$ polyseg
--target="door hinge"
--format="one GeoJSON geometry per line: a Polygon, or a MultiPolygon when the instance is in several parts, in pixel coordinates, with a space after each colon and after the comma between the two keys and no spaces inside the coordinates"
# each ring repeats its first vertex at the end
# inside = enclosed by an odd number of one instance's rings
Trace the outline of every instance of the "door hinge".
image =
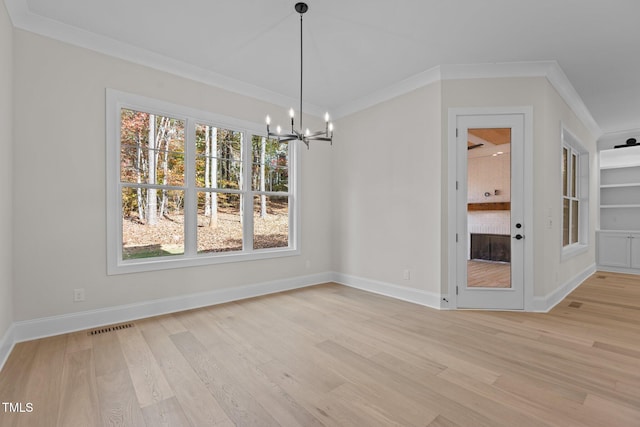
{"type": "Polygon", "coordinates": [[[459,181],[456,181],[456,190],[459,190],[459,181]]]}
{"type": "Polygon", "coordinates": [[[458,295],[458,286],[456,286],[456,295],[458,295]]]}
{"type": "Polygon", "coordinates": [[[458,136],[458,128],[456,128],[456,139],[458,136]]]}
{"type": "Polygon", "coordinates": [[[456,242],[460,241],[459,240],[459,236],[457,232],[456,234],[456,242]]]}

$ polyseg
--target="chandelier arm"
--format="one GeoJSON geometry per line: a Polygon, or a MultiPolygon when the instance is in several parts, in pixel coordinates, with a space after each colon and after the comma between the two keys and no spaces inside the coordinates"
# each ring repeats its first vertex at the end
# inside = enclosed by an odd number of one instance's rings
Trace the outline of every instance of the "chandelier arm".
{"type": "Polygon", "coordinates": [[[305,133],[305,137],[310,138],[320,136],[328,137],[328,136],[327,132],[323,130],[324,131],[319,131],[308,134],[305,133]]]}
{"type": "Polygon", "coordinates": [[[325,116],[325,130],[311,133],[308,129],[306,135],[303,130],[303,74],[303,14],[308,11],[308,6],[305,2],[300,2],[295,4],[295,9],[300,15],[300,89],[299,112],[300,117],[299,126],[299,130],[295,130],[294,114],[294,110],[290,108],[291,128],[291,132],[284,134],[280,132],[280,128],[278,125],[278,133],[271,132],[270,127],[270,117],[266,116],[267,134],[269,138],[275,138],[281,142],[285,142],[295,140],[303,141],[309,150],[309,142],[313,140],[332,142],[333,134],[333,126],[329,121],[328,112],[325,116]]]}

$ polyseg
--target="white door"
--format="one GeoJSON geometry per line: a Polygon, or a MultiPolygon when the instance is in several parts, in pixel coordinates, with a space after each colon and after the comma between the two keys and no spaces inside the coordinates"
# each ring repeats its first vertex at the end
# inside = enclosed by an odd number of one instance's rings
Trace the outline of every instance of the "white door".
{"type": "Polygon", "coordinates": [[[457,135],[456,141],[457,163],[456,171],[457,187],[456,195],[457,203],[456,246],[457,308],[502,309],[516,310],[524,309],[524,276],[525,242],[527,235],[524,211],[524,129],[525,118],[523,114],[487,114],[483,115],[460,115],[456,117],[457,135]]]}

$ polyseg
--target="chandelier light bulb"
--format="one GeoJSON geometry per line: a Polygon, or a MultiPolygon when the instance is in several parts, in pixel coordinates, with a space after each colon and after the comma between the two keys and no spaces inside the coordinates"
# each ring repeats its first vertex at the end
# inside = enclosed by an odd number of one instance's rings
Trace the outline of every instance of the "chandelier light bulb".
{"type": "Polygon", "coordinates": [[[295,110],[290,107],[289,113],[291,128],[290,132],[281,133],[282,129],[278,125],[276,133],[271,132],[270,127],[271,120],[269,116],[266,117],[267,137],[276,137],[279,142],[300,141],[304,143],[309,148],[310,141],[324,141],[332,143],[334,125],[330,121],[330,117],[328,111],[324,115],[325,126],[323,130],[316,131],[312,133],[308,128],[303,132],[303,109],[302,89],[303,87],[303,51],[303,14],[308,11],[308,4],[301,2],[295,4],[294,8],[300,15],[300,95],[298,128],[295,127],[295,110]]]}
{"type": "Polygon", "coordinates": [[[279,134],[281,133],[281,127],[278,125],[276,129],[278,135],[279,134]]]}

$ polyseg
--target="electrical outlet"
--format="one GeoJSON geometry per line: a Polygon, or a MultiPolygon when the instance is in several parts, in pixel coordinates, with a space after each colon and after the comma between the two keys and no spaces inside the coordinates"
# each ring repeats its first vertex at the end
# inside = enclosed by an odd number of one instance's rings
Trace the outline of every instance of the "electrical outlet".
{"type": "Polygon", "coordinates": [[[403,279],[406,280],[410,280],[410,278],[411,274],[409,269],[405,269],[403,272],[403,279]]]}
{"type": "Polygon", "coordinates": [[[78,289],[74,289],[73,300],[75,302],[80,302],[85,301],[85,292],[84,288],[76,288],[78,289]]]}

